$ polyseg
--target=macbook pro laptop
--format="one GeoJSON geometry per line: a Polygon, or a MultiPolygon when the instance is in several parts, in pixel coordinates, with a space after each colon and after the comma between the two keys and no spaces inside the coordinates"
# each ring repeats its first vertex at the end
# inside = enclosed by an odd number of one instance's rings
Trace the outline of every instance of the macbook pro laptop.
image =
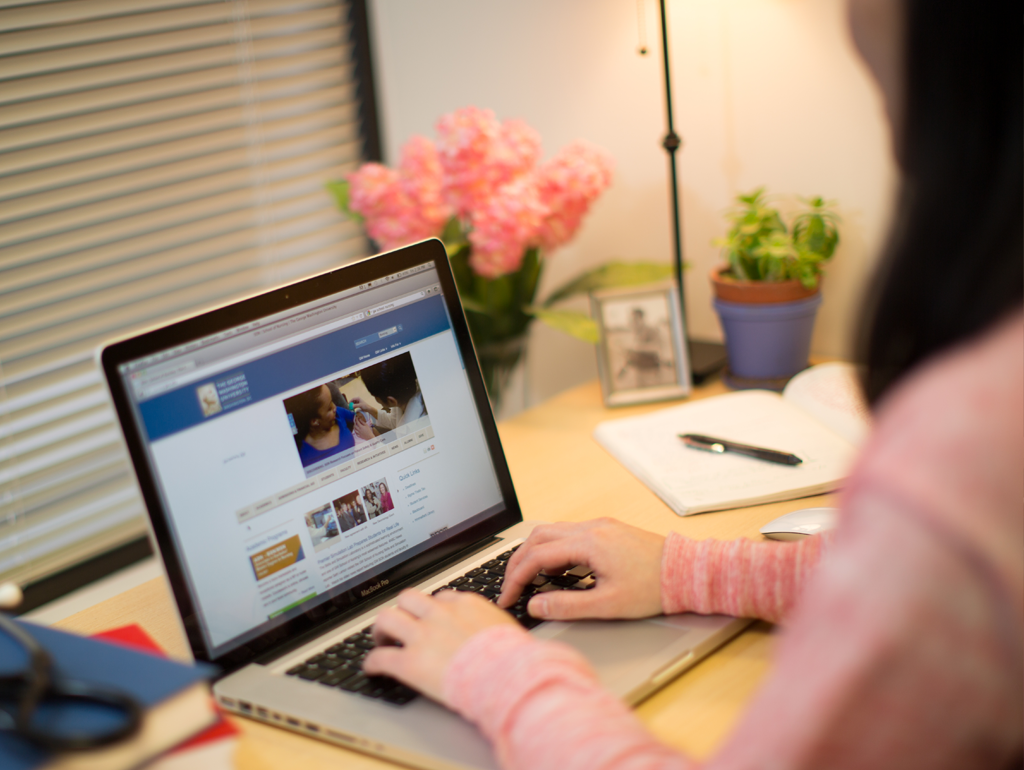
{"type": "MultiPolygon", "coordinates": [[[[431,240],[368,259],[110,344],[99,355],[148,511],[152,540],[162,559],[181,622],[194,657],[220,665],[223,674],[214,685],[215,698],[228,711],[406,764],[426,768],[495,768],[493,752],[471,724],[394,680],[366,677],[360,669],[375,615],[403,589],[474,591],[492,600],[498,594],[507,558],[538,522],[523,520],[443,244],[431,240]]],[[[627,702],[635,704],[740,631],[749,621],[721,616],[682,615],[637,621],[537,622],[520,603],[511,611],[535,635],[572,644],[590,659],[605,686],[627,702]]],[[[584,566],[556,575],[538,576],[529,591],[587,590],[596,580],[584,566]]],[[[540,520],[550,511],[528,511],[540,520]]]]}

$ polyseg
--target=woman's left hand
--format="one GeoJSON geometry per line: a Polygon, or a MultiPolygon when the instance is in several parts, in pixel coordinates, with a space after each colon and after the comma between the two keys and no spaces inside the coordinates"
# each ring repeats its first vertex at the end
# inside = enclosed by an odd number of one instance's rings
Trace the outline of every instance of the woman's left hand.
{"type": "Polygon", "coordinates": [[[481,597],[469,592],[444,591],[432,597],[410,589],[399,594],[397,607],[385,609],[379,614],[374,626],[374,635],[378,646],[369,653],[362,667],[367,674],[392,676],[438,702],[442,702],[444,676],[457,651],[475,634],[490,627],[503,624],[518,625],[512,617],[481,597]]]}

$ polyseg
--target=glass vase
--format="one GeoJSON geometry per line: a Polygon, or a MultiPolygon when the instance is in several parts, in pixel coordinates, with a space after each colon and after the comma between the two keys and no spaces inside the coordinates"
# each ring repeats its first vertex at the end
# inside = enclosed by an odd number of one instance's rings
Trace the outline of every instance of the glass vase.
{"type": "Polygon", "coordinates": [[[476,351],[493,411],[498,414],[515,368],[523,360],[527,344],[527,336],[525,333],[508,339],[490,342],[477,346],[476,351]]]}

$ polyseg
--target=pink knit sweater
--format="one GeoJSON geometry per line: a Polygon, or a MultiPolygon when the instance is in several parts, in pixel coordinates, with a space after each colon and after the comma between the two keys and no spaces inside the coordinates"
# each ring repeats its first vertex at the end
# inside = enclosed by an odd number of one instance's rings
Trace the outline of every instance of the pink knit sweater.
{"type": "MultiPolygon", "coordinates": [[[[876,429],[846,487],[839,527],[827,542],[812,537],[797,544],[695,541],[671,534],[662,553],[663,610],[719,612],[786,622],[771,675],[709,768],[832,769],[1001,768],[1020,751],[1024,737],[1024,514],[1024,318],[1018,314],[979,338],[919,369],[888,398],[877,415],[876,429]]],[[[502,767],[535,770],[694,768],[695,763],[654,740],[625,706],[599,689],[587,663],[569,647],[537,641],[518,629],[502,626],[479,633],[462,648],[445,674],[445,695],[450,706],[478,725],[494,744],[502,767]]]]}

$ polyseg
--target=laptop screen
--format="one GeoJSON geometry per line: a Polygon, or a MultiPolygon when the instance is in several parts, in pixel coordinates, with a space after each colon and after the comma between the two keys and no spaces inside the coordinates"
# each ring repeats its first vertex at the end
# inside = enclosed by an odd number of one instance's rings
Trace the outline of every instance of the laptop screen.
{"type": "Polygon", "coordinates": [[[193,607],[194,621],[212,660],[339,596],[351,604],[380,590],[382,574],[505,509],[501,488],[434,261],[380,276],[330,295],[117,364],[117,374],[127,399],[193,607]]]}

